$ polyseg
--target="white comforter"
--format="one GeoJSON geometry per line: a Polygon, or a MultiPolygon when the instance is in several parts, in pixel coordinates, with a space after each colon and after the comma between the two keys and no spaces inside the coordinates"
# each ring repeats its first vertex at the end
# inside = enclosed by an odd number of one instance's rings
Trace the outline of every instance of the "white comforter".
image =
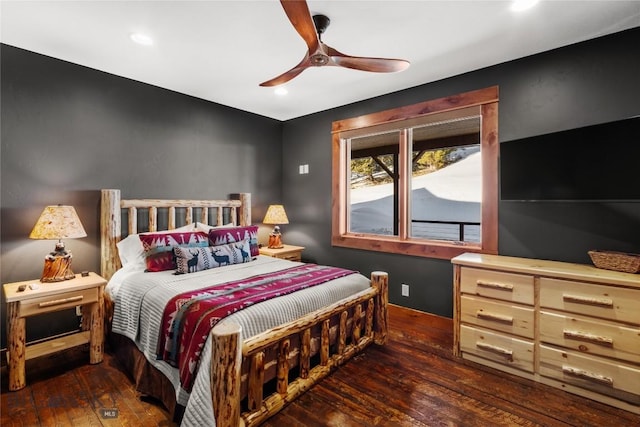
{"type": "MultiPolygon", "coordinates": [[[[174,275],[172,271],[144,273],[139,266],[129,266],[117,271],[106,287],[106,291],[115,303],[112,331],[123,335],[133,340],[151,363],[171,380],[176,390],[177,402],[186,407],[181,426],[193,426],[214,425],[210,389],[210,372],[211,342],[208,338],[201,357],[202,363],[190,394],[180,387],[178,370],[163,361],[156,360],[156,349],[163,310],[171,297],[178,293],[280,270],[299,264],[293,262],[259,255],[256,260],[248,263],[232,265],[183,275],[174,275]]],[[[369,288],[369,279],[359,273],[340,278],[327,283],[251,306],[228,317],[221,322],[234,322],[242,326],[242,340],[302,316],[369,288]]]]}

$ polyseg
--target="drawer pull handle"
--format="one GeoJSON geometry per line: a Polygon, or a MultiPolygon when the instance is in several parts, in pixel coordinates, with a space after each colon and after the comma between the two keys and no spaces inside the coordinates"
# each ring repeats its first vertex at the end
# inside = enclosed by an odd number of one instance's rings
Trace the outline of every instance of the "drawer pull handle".
{"type": "Polygon", "coordinates": [[[487,320],[493,321],[510,324],[513,324],[513,317],[494,313],[485,312],[479,309],[476,313],[477,318],[487,320]]]}
{"type": "Polygon", "coordinates": [[[609,386],[613,386],[613,378],[603,375],[591,372],[581,369],[569,366],[563,365],[562,368],[563,373],[595,382],[609,386]]]}
{"type": "Polygon", "coordinates": [[[488,344],[481,342],[476,342],[476,346],[480,349],[488,351],[505,357],[508,361],[513,361],[513,351],[511,350],[488,344]]]}
{"type": "Polygon", "coordinates": [[[60,305],[72,302],[81,301],[83,298],[82,294],[77,296],[71,297],[58,300],[49,301],[40,303],[37,305],[41,308],[49,307],[53,306],[60,305]]]}
{"type": "Polygon", "coordinates": [[[574,339],[584,341],[590,342],[604,346],[613,347],[613,339],[605,336],[600,336],[580,331],[564,330],[563,333],[566,338],[574,339]]]}
{"type": "Polygon", "coordinates": [[[508,291],[512,292],[514,287],[512,284],[507,284],[495,282],[486,281],[482,280],[477,280],[476,284],[479,286],[495,289],[499,290],[508,291]]]}
{"type": "Polygon", "coordinates": [[[609,308],[613,308],[613,300],[608,298],[600,298],[579,296],[567,294],[563,294],[563,300],[567,302],[571,302],[581,304],[597,306],[609,308]]]}

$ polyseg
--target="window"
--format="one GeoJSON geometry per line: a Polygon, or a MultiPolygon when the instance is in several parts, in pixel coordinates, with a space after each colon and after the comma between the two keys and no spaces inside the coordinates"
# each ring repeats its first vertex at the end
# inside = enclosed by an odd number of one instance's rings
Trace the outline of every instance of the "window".
{"type": "Polygon", "coordinates": [[[498,145],[497,128],[498,88],[492,87],[485,89],[350,119],[334,122],[332,130],[333,184],[333,207],[332,244],[338,246],[447,259],[464,252],[497,253],[497,181],[498,145]]]}

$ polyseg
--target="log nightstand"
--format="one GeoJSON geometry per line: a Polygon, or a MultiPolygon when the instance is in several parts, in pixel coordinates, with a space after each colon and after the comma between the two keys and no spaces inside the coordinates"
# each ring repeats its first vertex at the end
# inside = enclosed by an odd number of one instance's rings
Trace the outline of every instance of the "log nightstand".
{"type": "Polygon", "coordinates": [[[288,245],[284,244],[283,248],[277,249],[272,249],[265,247],[260,248],[260,254],[272,257],[294,261],[301,262],[301,253],[306,248],[298,246],[288,245]]]}
{"type": "Polygon", "coordinates": [[[106,280],[95,273],[83,277],[79,274],[73,279],[60,282],[42,283],[37,279],[27,281],[4,284],[3,288],[7,304],[7,325],[9,384],[9,390],[14,391],[26,387],[25,361],[87,343],[90,347],[90,363],[94,364],[103,361],[103,344],[104,340],[103,325],[104,300],[103,293],[106,280]],[[75,333],[31,345],[26,345],[26,317],[73,308],[81,305],[82,313],[82,321],[81,330],[75,333]],[[18,290],[24,284],[24,290],[18,290]],[[29,285],[36,285],[33,290],[29,285]]]}

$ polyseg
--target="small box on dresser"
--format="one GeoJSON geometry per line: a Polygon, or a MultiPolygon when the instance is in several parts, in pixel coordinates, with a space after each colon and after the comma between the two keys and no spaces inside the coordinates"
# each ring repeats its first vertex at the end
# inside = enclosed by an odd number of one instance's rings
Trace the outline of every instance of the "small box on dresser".
{"type": "Polygon", "coordinates": [[[552,261],[467,253],[453,259],[454,271],[454,354],[465,359],[540,382],[623,409],[640,414],[640,275],[599,269],[592,266],[552,261]]]}

